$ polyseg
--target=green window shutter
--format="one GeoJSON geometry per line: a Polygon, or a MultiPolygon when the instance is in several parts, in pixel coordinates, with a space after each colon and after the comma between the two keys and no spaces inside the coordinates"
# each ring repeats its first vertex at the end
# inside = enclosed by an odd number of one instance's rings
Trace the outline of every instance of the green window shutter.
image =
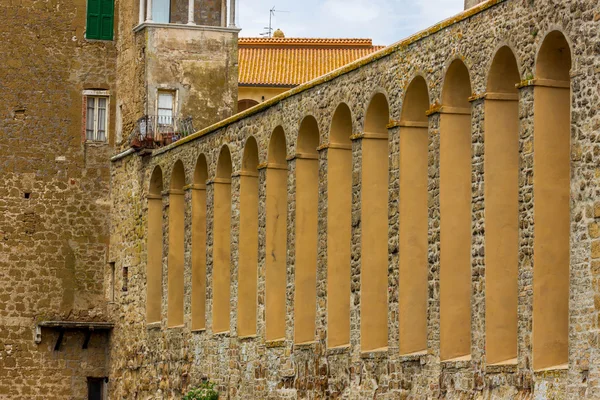
{"type": "Polygon", "coordinates": [[[113,40],[113,31],[114,9],[114,0],[100,0],[101,4],[101,10],[100,33],[101,39],[106,40],[113,40]]]}
{"type": "Polygon", "coordinates": [[[114,1],[115,0],[88,0],[87,7],[87,23],[86,38],[90,39],[109,40],[113,40],[114,1]]]}
{"type": "Polygon", "coordinates": [[[86,38],[91,39],[100,39],[100,0],[88,0],[87,7],[87,21],[86,38]]]}

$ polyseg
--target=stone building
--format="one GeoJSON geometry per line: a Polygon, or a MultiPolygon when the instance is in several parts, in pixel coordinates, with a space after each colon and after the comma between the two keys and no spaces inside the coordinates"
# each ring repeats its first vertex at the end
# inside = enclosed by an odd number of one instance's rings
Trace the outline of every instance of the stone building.
{"type": "Polygon", "coordinates": [[[206,378],[216,383],[223,398],[392,398],[600,399],[599,307],[600,303],[600,6],[596,0],[487,0],[424,31],[232,116],[237,96],[237,29],[224,21],[228,5],[218,1],[116,3],[114,20],[84,13],[84,0],[63,0],[52,4],[26,3],[3,8],[1,36],[8,55],[0,76],[4,99],[0,123],[3,173],[0,255],[0,398],[108,398],[123,399],[177,398],[206,378]],[[193,118],[194,135],[175,117],[185,112],[193,118]],[[198,87],[202,73],[216,84],[198,87]],[[205,58],[189,49],[207,51],[205,58]]]}
{"type": "Polygon", "coordinates": [[[110,284],[118,273],[110,262],[110,214],[111,210],[110,157],[128,143],[133,132],[163,129],[156,141],[172,140],[185,126],[188,130],[202,128],[234,114],[237,97],[237,33],[234,9],[224,0],[150,0],[118,2],[111,0],[60,0],[52,1],[3,1],[0,5],[0,51],[3,61],[0,71],[0,167],[2,171],[0,191],[0,399],[48,398],[64,399],[95,399],[107,393],[111,356],[110,333],[118,317],[117,288],[110,284]]]}

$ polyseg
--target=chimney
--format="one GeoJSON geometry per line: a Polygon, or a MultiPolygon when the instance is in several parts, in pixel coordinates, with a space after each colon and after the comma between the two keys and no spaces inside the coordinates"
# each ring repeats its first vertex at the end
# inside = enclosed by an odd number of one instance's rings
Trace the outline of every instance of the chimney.
{"type": "Polygon", "coordinates": [[[487,0],[465,0],[465,10],[469,9],[475,6],[480,3],[482,3],[487,0]]]}

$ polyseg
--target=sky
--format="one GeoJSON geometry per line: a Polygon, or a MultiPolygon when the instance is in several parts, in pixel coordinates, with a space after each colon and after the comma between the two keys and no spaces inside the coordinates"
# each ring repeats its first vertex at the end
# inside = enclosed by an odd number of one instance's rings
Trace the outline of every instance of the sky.
{"type": "Polygon", "coordinates": [[[240,37],[257,37],[269,23],[269,11],[273,6],[283,12],[276,12],[272,22],[273,29],[281,29],[287,37],[365,38],[372,38],[375,45],[389,45],[462,11],[465,0],[237,0],[237,22],[242,29],[240,37]]]}

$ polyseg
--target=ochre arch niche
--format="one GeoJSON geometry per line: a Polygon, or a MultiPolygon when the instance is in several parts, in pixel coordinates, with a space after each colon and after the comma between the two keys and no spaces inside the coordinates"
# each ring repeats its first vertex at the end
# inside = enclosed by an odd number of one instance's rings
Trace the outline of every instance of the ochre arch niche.
{"type": "Polygon", "coordinates": [[[231,188],[231,181],[232,165],[230,151],[225,144],[221,149],[218,160],[216,177],[214,181],[214,203],[213,246],[213,311],[212,320],[214,333],[228,332],[230,328],[230,291],[231,241],[231,213],[232,209],[231,188]]]}
{"type": "Polygon", "coordinates": [[[400,152],[399,241],[399,304],[400,354],[412,354],[425,351],[427,347],[428,257],[428,118],[426,113],[429,108],[429,98],[427,86],[424,77],[418,76],[412,80],[407,90],[402,107],[400,138],[400,152]]]}
{"type": "Polygon", "coordinates": [[[146,301],[146,319],[147,323],[161,322],[162,286],[162,272],[163,238],[162,194],[163,188],[163,176],[161,168],[158,166],[154,168],[151,176],[148,197],[148,206],[147,261],[146,278],[147,282],[146,301]]]}
{"type": "Polygon", "coordinates": [[[568,364],[569,286],[570,248],[570,147],[571,103],[570,80],[571,56],[568,42],[561,32],[553,31],[545,38],[537,59],[534,95],[534,278],[533,321],[533,365],[536,370],[545,369],[568,364]]]}
{"type": "Polygon", "coordinates": [[[499,364],[516,363],[517,351],[518,268],[519,148],[519,127],[518,92],[515,86],[521,81],[516,59],[510,48],[505,46],[496,53],[489,74],[485,104],[485,159],[484,163],[485,197],[485,249],[486,279],[485,283],[486,313],[486,363],[491,364],[499,364]]]}
{"type": "Polygon", "coordinates": [[[206,182],[208,178],[208,174],[207,161],[205,155],[200,155],[197,160],[194,175],[194,179],[192,189],[192,249],[191,253],[192,259],[192,290],[191,301],[192,323],[192,330],[202,330],[206,328],[206,213],[207,209],[206,194],[206,182]]]}
{"type": "Polygon", "coordinates": [[[352,144],[350,138],[352,134],[352,117],[350,109],[344,102],[337,107],[332,120],[330,131],[330,141],[327,153],[327,296],[327,346],[330,348],[349,345],[350,341],[350,295],[351,273],[350,264],[351,260],[352,200],[352,144]]]}
{"type": "Polygon", "coordinates": [[[238,334],[240,337],[256,335],[257,286],[258,244],[258,173],[257,168],[259,163],[257,142],[252,136],[247,139],[244,150],[242,162],[242,169],[240,175],[240,212],[238,286],[238,334]]]}
{"type": "Polygon", "coordinates": [[[168,265],[168,304],[167,321],[168,327],[174,327],[184,325],[184,265],[185,199],[184,193],[185,179],[185,174],[183,164],[179,159],[174,165],[171,177],[171,183],[169,193],[169,230],[168,265]]]}
{"type": "Polygon", "coordinates": [[[303,343],[315,341],[316,297],[317,239],[319,176],[319,165],[317,149],[319,142],[319,131],[317,122],[313,116],[306,116],[300,126],[298,137],[296,155],[296,191],[295,246],[295,289],[294,312],[294,343],[303,343]]]}
{"type": "Polygon", "coordinates": [[[272,133],[269,144],[266,184],[266,207],[267,211],[266,220],[266,341],[272,341],[285,339],[286,298],[287,210],[287,174],[286,141],[283,129],[280,125],[272,133]]]}
{"type": "Polygon", "coordinates": [[[442,361],[470,357],[471,319],[471,137],[471,113],[469,99],[471,95],[471,88],[468,70],[462,61],[454,60],[446,73],[442,94],[442,106],[440,118],[440,290],[440,348],[442,361]]]}
{"type": "Polygon", "coordinates": [[[362,145],[361,232],[361,339],[361,351],[374,351],[387,349],[388,343],[388,300],[387,296],[388,278],[388,204],[389,158],[387,125],[389,124],[389,109],[387,100],[384,94],[378,92],[372,99],[366,112],[364,134],[362,145]]]}

